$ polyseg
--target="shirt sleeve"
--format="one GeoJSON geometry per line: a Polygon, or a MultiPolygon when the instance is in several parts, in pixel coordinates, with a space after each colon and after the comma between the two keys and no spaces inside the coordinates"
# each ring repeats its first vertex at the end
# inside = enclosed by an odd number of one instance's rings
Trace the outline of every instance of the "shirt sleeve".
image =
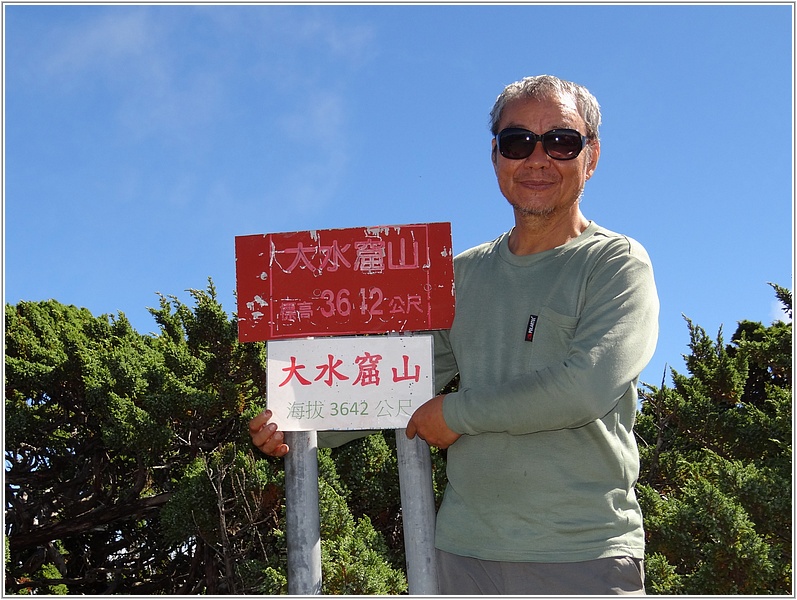
{"type": "Polygon", "coordinates": [[[657,340],[659,303],[650,262],[644,249],[631,240],[625,248],[617,244],[608,250],[590,274],[584,303],[572,340],[562,361],[536,371],[531,371],[497,386],[463,389],[446,396],[443,407],[445,421],[454,432],[472,435],[489,432],[520,434],[580,427],[603,417],[613,410],[621,398],[629,394],[636,396],[636,385],[639,375],[652,357],[657,340]]]}
{"type": "Polygon", "coordinates": [[[438,330],[433,332],[434,356],[434,385],[435,393],[439,393],[452,381],[459,371],[455,356],[452,350],[449,337],[449,330],[438,330]]]}
{"type": "Polygon", "coordinates": [[[356,439],[360,439],[379,432],[381,430],[324,430],[317,432],[317,442],[319,448],[334,448],[345,444],[356,439]]]}

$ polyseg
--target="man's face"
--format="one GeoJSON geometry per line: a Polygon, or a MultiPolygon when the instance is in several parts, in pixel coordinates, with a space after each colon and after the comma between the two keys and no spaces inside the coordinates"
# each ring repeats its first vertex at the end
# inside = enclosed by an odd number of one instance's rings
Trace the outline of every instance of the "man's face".
{"type": "MultiPolygon", "coordinates": [[[[545,152],[541,142],[537,143],[532,154],[525,159],[507,159],[497,151],[495,138],[493,140],[493,162],[499,186],[503,194],[514,208],[517,215],[547,216],[553,217],[569,211],[574,216],[578,214],[578,202],[586,180],[590,178],[596,167],[600,150],[598,140],[589,140],[587,145],[575,159],[562,161],[551,158],[545,152]]],[[[499,124],[499,131],[509,127],[519,127],[540,134],[559,128],[575,129],[585,136],[586,124],[578,112],[574,99],[568,95],[541,99],[517,99],[505,105],[499,124]]]]}

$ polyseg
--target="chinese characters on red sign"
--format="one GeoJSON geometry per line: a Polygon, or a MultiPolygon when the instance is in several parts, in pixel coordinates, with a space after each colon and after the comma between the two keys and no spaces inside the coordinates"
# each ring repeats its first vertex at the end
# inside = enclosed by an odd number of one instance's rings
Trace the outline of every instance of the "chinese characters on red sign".
{"type": "Polygon", "coordinates": [[[450,328],[454,314],[453,262],[450,223],[431,224],[326,230],[236,237],[236,260],[239,336],[241,342],[300,337],[419,331],[450,328]]]}
{"type": "Polygon", "coordinates": [[[287,431],[327,429],[362,429],[403,428],[415,409],[433,396],[432,367],[432,337],[428,335],[413,336],[379,336],[270,341],[267,348],[268,390],[268,404],[281,428],[287,431]]]}

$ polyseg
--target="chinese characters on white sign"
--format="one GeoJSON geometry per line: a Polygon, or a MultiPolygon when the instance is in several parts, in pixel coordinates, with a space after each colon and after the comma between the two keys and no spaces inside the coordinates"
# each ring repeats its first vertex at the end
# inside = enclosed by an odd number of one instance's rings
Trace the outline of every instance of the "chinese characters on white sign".
{"type": "Polygon", "coordinates": [[[431,335],[411,336],[372,336],[268,341],[267,350],[268,388],[268,406],[282,429],[288,431],[342,429],[375,429],[404,428],[415,409],[433,396],[433,356],[431,335]]]}

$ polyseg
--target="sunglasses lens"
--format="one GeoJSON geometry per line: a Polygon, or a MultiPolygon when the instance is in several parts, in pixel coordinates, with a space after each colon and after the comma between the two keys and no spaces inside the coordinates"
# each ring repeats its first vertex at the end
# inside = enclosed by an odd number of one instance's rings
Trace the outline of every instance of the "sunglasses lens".
{"type": "Polygon", "coordinates": [[[583,146],[581,134],[574,130],[564,129],[548,131],[544,136],[543,142],[546,151],[552,158],[560,160],[569,160],[577,157],[583,146]]]}
{"type": "Polygon", "coordinates": [[[529,157],[533,152],[538,138],[542,139],[544,149],[548,156],[557,160],[570,160],[576,158],[583,148],[583,137],[578,131],[571,129],[554,129],[540,136],[530,131],[519,128],[507,128],[500,132],[497,137],[498,148],[503,157],[511,159],[520,160],[529,157]]]}
{"type": "Polygon", "coordinates": [[[511,159],[524,159],[531,155],[536,144],[536,139],[534,135],[522,129],[506,129],[499,133],[497,140],[499,149],[502,156],[511,159]]]}

